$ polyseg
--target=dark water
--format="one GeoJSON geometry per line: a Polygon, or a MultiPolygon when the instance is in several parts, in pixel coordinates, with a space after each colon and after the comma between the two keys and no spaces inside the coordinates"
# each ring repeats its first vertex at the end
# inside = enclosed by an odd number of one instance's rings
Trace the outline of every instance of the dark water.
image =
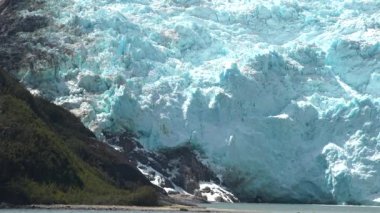
{"type": "MultiPolygon", "coordinates": [[[[362,206],[338,206],[316,205],[292,205],[270,204],[204,204],[206,205],[199,205],[210,209],[231,210],[235,212],[270,213],[380,213],[380,207],[362,206]]],[[[99,210],[51,210],[29,209],[2,209],[0,213],[108,213],[112,212],[119,213],[125,212],[146,213],[151,213],[154,211],[121,211],[99,210]]],[[[157,211],[163,213],[170,213],[165,211],[157,211]]],[[[176,211],[170,211],[172,213],[176,211]]]]}
{"type": "Polygon", "coordinates": [[[224,209],[228,209],[247,212],[278,213],[380,213],[380,207],[366,206],[344,206],[322,205],[299,205],[265,204],[225,204],[221,203],[219,204],[214,204],[200,205],[202,206],[210,208],[224,209]]]}

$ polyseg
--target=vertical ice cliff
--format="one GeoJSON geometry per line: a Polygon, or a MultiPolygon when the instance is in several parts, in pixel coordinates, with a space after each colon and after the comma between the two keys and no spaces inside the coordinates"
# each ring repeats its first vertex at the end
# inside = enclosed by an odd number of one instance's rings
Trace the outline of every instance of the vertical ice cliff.
{"type": "Polygon", "coordinates": [[[189,141],[202,147],[210,161],[215,164],[215,171],[222,173],[224,181],[242,198],[256,201],[366,203],[380,199],[380,104],[380,2],[376,0],[325,0],[321,1],[251,0],[164,0],[67,0],[46,2],[47,6],[36,11],[22,11],[21,16],[49,15],[53,24],[43,30],[33,33],[22,33],[23,37],[44,38],[43,43],[34,41],[29,48],[51,53],[55,60],[47,60],[31,54],[18,74],[19,78],[33,91],[67,108],[82,118],[83,122],[102,139],[104,131],[119,133],[128,129],[137,133],[142,144],[150,149],[175,146],[189,141]]]}

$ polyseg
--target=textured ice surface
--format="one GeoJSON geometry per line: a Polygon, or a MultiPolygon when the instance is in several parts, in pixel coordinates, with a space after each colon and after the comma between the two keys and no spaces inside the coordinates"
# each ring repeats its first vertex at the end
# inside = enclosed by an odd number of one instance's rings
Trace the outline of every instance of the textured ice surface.
{"type": "MultiPolygon", "coordinates": [[[[225,179],[241,197],[271,201],[332,202],[368,202],[380,198],[380,104],[380,2],[376,0],[285,0],[101,0],[66,0],[62,1],[50,1],[49,9],[39,12],[53,15],[56,26],[47,29],[50,40],[67,49],[67,55],[63,55],[53,69],[36,72],[32,66],[19,72],[20,79],[34,91],[69,109],[82,118],[83,122],[101,138],[103,130],[121,132],[128,128],[136,132],[145,146],[151,149],[164,146],[173,146],[189,141],[199,144],[224,175],[225,179]]],[[[54,52],[54,48],[42,47],[36,43],[35,47],[54,52]]]]}

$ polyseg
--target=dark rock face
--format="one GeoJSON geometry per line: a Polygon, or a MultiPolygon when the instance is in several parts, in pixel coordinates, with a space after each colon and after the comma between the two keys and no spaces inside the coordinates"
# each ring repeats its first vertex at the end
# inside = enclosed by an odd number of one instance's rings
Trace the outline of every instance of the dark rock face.
{"type": "MultiPolygon", "coordinates": [[[[202,193],[212,193],[210,187],[208,191],[204,189],[200,190],[200,182],[212,182],[219,185],[222,184],[216,174],[202,162],[201,150],[189,143],[183,145],[178,147],[166,148],[152,152],[145,149],[137,140],[135,135],[129,131],[119,136],[115,136],[105,133],[108,143],[122,148],[124,153],[135,166],[141,170],[150,171],[145,174],[151,182],[157,182],[156,176],[161,176],[158,185],[162,188],[166,188],[177,189],[172,191],[168,191],[168,193],[173,195],[178,194],[178,187],[193,195],[198,199],[203,200],[207,200],[202,195],[202,193]]],[[[235,197],[230,197],[231,200],[238,201],[235,197]]],[[[226,201],[221,199],[221,202],[226,201]]]]}
{"type": "Polygon", "coordinates": [[[16,24],[13,27],[9,32],[9,35],[11,35],[15,34],[19,32],[33,32],[41,28],[48,26],[48,20],[46,17],[40,16],[27,16],[29,17],[22,18],[17,20],[16,24]]]}
{"type": "Polygon", "coordinates": [[[11,0],[0,0],[0,13],[7,7],[10,1],[11,0]]]}
{"type": "Polygon", "coordinates": [[[212,171],[200,161],[200,157],[199,154],[191,144],[186,144],[179,147],[172,148],[168,148],[157,151],[161,157],[161,164],[166,165],[169,169],[173,170],[177,170],[178,175],[173,178],[173,182],[187,191],[194,194],[195,190],[199,189],[199,181],[211,181],[218,184],[221,184],[220,181],[212,171]]]}

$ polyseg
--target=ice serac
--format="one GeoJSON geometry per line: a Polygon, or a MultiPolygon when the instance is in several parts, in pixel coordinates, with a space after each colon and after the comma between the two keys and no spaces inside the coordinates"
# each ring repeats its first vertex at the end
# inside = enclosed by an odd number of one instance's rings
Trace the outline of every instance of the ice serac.
{"type": "MultiPolygon", "coordinates": [[[[35,13],[53,16],[55,25],[44,29],[49,31],[47,41],[66,51],[49,71],[43,65],[50,62],[39,61],[38,66],[26,66],[17,73],[20,79],[33,91],[67,108],[82,118],[83,122],[102,139],[104,131],[120,133],[128,129],[137,133],[142,144],[152,150],[163,147],[172,147],[189,141],[203,149],[217,173],[223,174],[223,180],[242,200],[274,202],[373,203],[380,199],[380,110],[380,2],[376,0],[357,1],[351,0],[298,1],[278,0],[215,0],[211,1],[201,0],[182,1],[178,0],[126,0],[122,1],[66,0],[47,2],[48,7],[35,13]]],[[[54,52],[54,47],[33,43],[30,47],[54,52]]],[[[36,33],[23,36],[41,36],[36,33]]],[[[25,11],[22,16],[32,15],[25,11]]]]}

